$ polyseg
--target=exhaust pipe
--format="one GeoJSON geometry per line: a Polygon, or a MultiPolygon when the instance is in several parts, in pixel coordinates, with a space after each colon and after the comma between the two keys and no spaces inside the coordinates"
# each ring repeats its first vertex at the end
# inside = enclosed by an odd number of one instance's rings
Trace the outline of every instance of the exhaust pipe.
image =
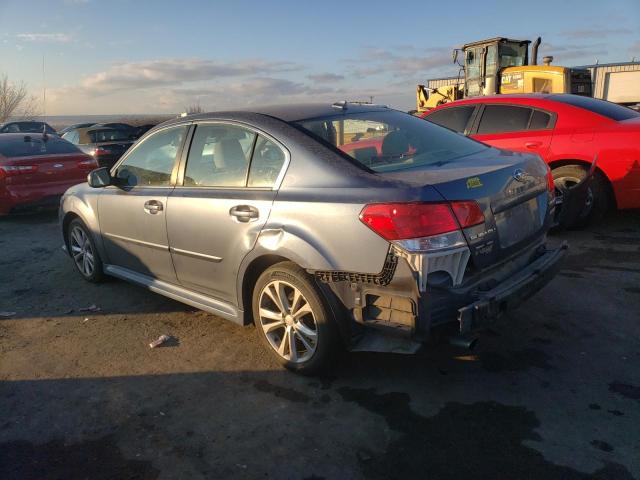
{"type": "Polygon", "coordinates": [[[532,46],[531,53],[531,58],[530,65],[537,65],[538,54],[538,50],[539,46],[541,43],[541,37],[538,37],[534,42],[532,46]]]}
{"type": "Polygon", "coordinates": [[[449,337],[449,344],[456,347],[462,348],[468,350],[473,350],[477,344],[479,338],[475,337],[468,337],[460,335],[449,337]]]}

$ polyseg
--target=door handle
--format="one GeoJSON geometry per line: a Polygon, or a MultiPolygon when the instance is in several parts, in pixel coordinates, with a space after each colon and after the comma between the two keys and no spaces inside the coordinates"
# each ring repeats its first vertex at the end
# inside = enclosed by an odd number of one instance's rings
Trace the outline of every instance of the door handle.
{"type": "Polygon", "coordinates": [[[234,217],[240,222],[248,222],[259,218],[259,213],[258,209],[252,206],[246,205],[238,205],[233,207],[229,211],[229,215],[234,217]]]}
{"type": "Polygon", "coordinates": [[[144,205],[144,209],[147,213],[152,214],[156,214],[161,211],[163,210],[163,203],[157,200],[148,200],[144,205]]]}
{"type": "Polygon", "coordinates": [[[527,142],[526,144],[525,142],[525,147],[529,149],[534,149],[540,147],[542,144],[542,142],[527,142]]]}

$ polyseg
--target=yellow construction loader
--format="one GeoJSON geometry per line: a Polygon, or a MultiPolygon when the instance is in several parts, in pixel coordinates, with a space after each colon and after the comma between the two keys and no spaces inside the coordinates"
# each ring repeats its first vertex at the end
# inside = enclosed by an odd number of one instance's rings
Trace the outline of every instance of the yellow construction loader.
{"type": "Polygon", "coordinates": [[[570,93],[589,96],[592,94],[591,75],[588,70],[551,65],[553,57],[544,57],[542,66],[537,64],[537,53],[541,40],[540,36],[531,46],[531,60],[529,56],[530,40],[517,40],[498,37],[490,39],[466,44],[461,48],[453,50],[453,61],[461,67],[464,77],[459,77],[448,84],[430,88],[419,84],[417,88],[417,111],[423,112],[444,103],[467,97],[498,94],[529,93],[570,93]],[[457,63],[460,52],[464,57],[463,64],[457,63]]]}

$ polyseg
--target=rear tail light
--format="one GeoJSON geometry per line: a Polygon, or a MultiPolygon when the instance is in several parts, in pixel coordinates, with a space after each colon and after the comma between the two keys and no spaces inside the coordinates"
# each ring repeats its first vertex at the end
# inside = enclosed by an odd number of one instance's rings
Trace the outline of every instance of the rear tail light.
{"type": "Polygon", "coordinates": [[[100,147],[97,147],[90,153],[94,156],[108,155],[112,153],[108,150],[104,148],[100,147]]]}
{"type": "Polygon", "coordinates": [[[360,220],[375,232],[387,240],[396,243],[410,251],[419,251],[457,247],[466,244],[461,229],[485,222],[484,216],[478,204],[472,200],[446,203],[391,203],[366,205],[360,215],[360,220]]]}
{"type": "Polygon", "coordinates": [[[25,174],[31,174],[37,171],[37,165],[0,165],[0,178],[20,175],[25,174]]]}

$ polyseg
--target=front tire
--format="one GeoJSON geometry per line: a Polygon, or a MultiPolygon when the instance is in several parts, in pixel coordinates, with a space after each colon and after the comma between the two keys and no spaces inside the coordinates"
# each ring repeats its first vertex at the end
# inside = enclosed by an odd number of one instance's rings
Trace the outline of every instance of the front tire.
{"type": "Polygon", "coordinates": [[[94,242],[93,238],[85,224],[81,220],[77,218],[70,222],[67,231],[67,243],[70,255],[74,262],[75,267],[85,280],[93,283],[97,283],[103,280],[104,276],[103,269],[103,264],[94,242]]]}
{"type": "MultiPolygon", "coordinates": [[[[582,228],[586,227],[590,224],[600,221],[605,215],[610,205],[610,196],[606,180],[600,172],[596,171],[588,191],[588,195],[583,209],[579,215],[567,226],[570,228],[582,228]]],[[[564,189],[569,188],[577,184],[585,178],[588,174],[588,168],[580,165],[565,165],[553,169],[552,173],[556,189],[556,195],[562,196],[564,189]]]]}
{"type": "Polygon", "coordinates": [[[330,364],[339,345],[338,334],[332,312],[323,294],[316,284],[316,280],[303,269],[291,262],[283,262],[272,266],[263,272],[255,284],[252,300],[253,317],[259,337],[265,346],[272,352],[279,363],[291,370],[305,374],[313,374],[325,369],[330,364]]]}

